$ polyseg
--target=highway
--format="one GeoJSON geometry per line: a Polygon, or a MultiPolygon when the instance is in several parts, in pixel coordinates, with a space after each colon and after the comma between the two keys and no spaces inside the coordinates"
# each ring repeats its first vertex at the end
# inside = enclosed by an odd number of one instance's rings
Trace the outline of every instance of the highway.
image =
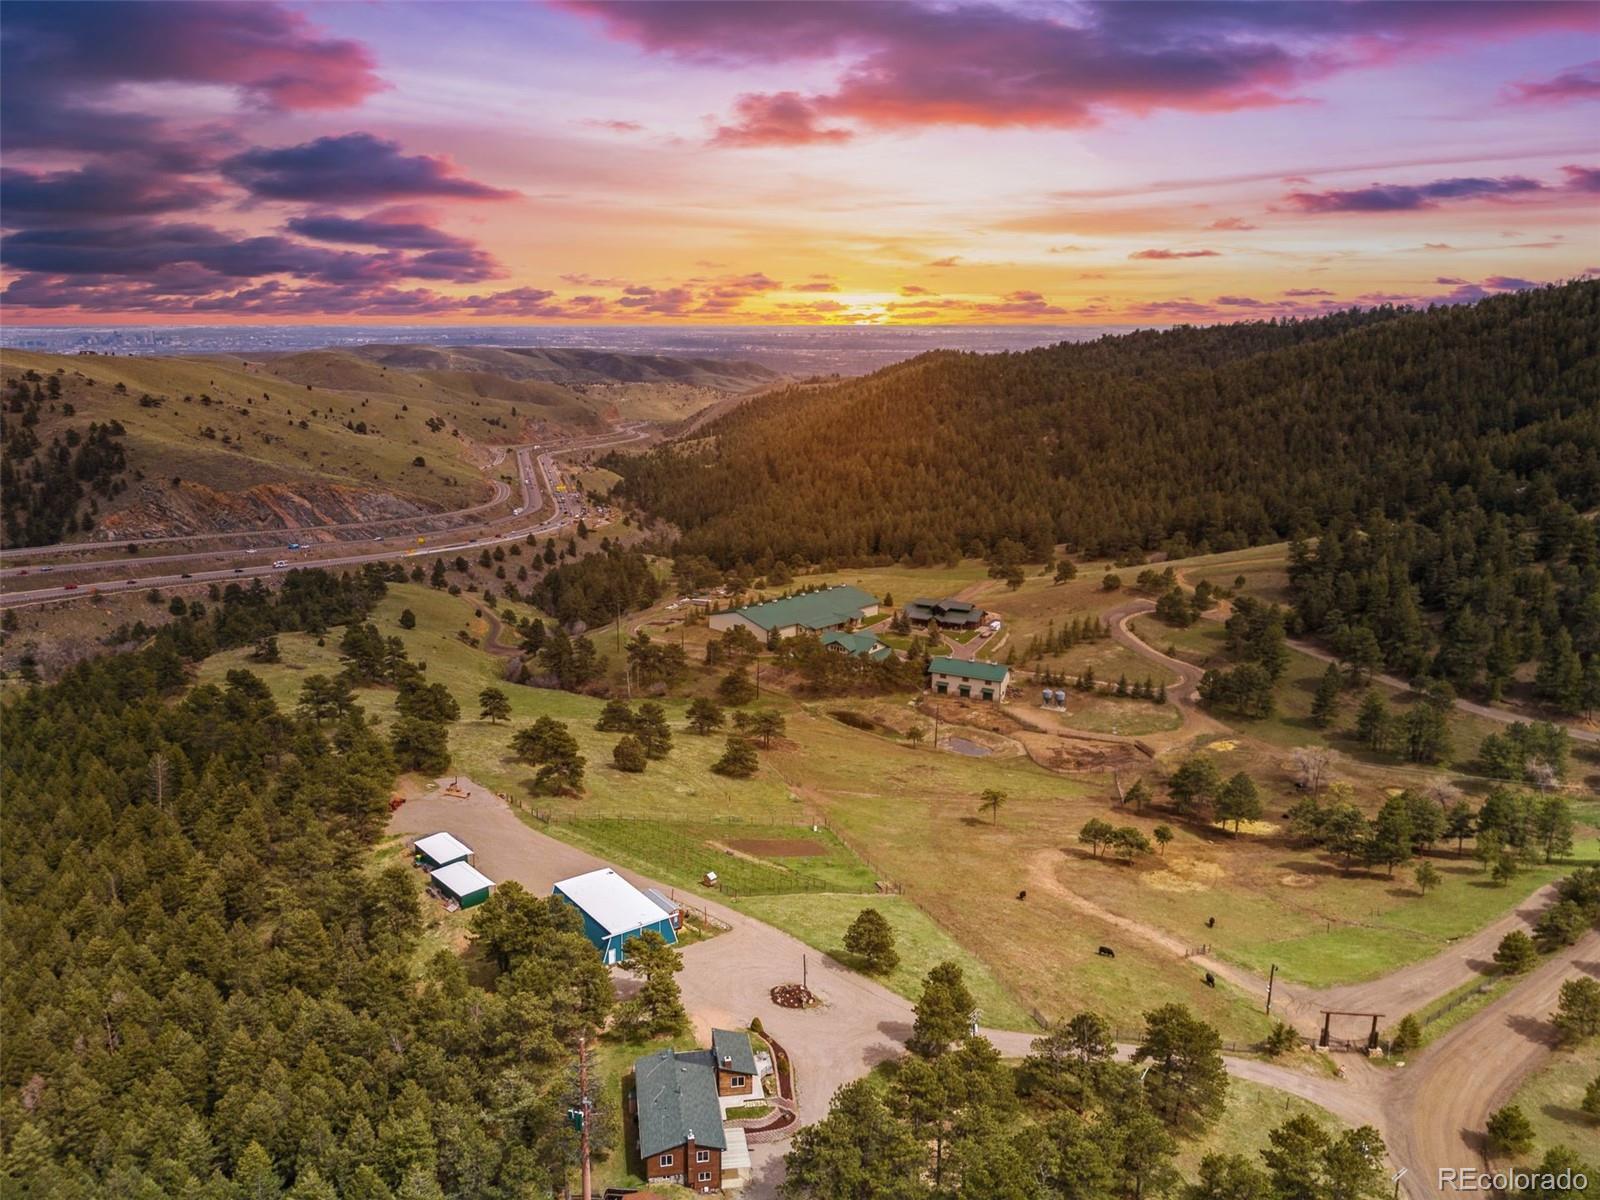
{"type": "MultiPolygon", "coordinates": [[[[452,555],[525,539],[529,535],[548,535],[577,522],[587,510],[558,493],[555,457],[643,440],[649,433],[636,423],[600,437],[514,447],[523,502],[510,517],[436,533],[441,542],[374,539],[374,543],[325,543],[301,548],[296,552],[255,547],[192,552],[154,557],[98,559],[42,567],[30,566],[0,569],[7,590],[0,594],[0,608],[16,608],[90,598],[133,589],[172,588],[272,576],[292,568],[333,568],[427,556],[452,555]],[[148,567],[178,564],[198,566],[208,564],[204,569],[149,574],[148,567]],[[30,587],[14,591],[16,578],[28,576],[30,587]],[[554,507],[548,516],[540,518],[546,494],[554,507]]],[[[275,538],[295,530],[259,530],[227,536],[275,538]]],[[[510,499],[511,487],[497,482],[500,504],[510,499]]],[[[118,543],[86,543],[66,547],[79,550],[110,546],[118,543]]],[[[482,505],[452,514],[432,514],[432,518],[484,511],[482,505]]],[[[392,520],[361,524],[386,525],[397,523],[392,520]]],[[[324,530],[350,526],[320,526],[324,530]]]]}

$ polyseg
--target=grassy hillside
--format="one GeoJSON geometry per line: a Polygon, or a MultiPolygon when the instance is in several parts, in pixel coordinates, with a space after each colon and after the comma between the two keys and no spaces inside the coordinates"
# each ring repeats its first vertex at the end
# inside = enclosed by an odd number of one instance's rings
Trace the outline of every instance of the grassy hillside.
{"type": "Polygon", "coordinates": [[[69,465],[60,480],[29,493],[36,463],[25,455],[13,462],[20,487],[8,485],[8,501],[24,512],[10,541],[33,544],[81,535],[88,526],[133,533],[331,523],[464,507],[491,494],[483,473],[503,446],[574,432],[592,432],[625,418],[675,422],[710,404],[728,388],[760,382],[772,373],[752,364],[566,351],[435,351],[427,347],[366,347],[363,352],[324,350],[280,355],[179,357],[64,356],[7,350],[0,362],[8,404],[8,434],[26,423],[40,463],[51,462],[52,442],[70,447],[94,423],[118,423],[117,445],[126,461],[117,479],[73,497],[86,476],[69,465]],[[19,382],[29,394],[39,387],[38,410],[11,404],[19,382]],[[31,511],[53,509],[50,520],[31,511]]]}
{"type": "MultiPolygon", "coordinates": [[[[1109,770],[1088,765],[1060,774],[1017,752],[974,757],[913,746],[895,732],[928,716],[906,706],[907,696],[804,702],[777,691],[761,700],[783,712],[788,726],[749,781],[730,780],[709,771],[724,739],[692,735],[683,723],[688,696],[711,688],[716,672],[699,673],[663,703],[674,732],[673,753],[638,776],[616,771],[609,760],[617,736],[594,730],[601,699],[502,683],[514,710],[510,727],[474,720],[479,690],[500,680],[505,663],[470,644],[487,630],[471,599],[409,584],[393,587],[374,617],[460,702],[464,717],[449,733],[457,770],[515,798],[542,830],[692,892],[709,864],[727,877],[725,899],[831,953],[838,951],[844,926],[865,905],[883,906],[900,934],[907,967],[890,984],[911,994],[919,964],[954,955],[981,965],[985,1012],[1007,1025],[1032,1008],[1050,1017],[1092,1006],[1131,1024],[1153,996],[1180,997],[1240,1043],[1258,1037],[1265,1026],[1257,1007],[1227,988],[1209,989],[1190,965],[1102,917],[1105,908],[1174,938],[1210,942],[1218,953],[1263,972],[1274,961],[1286,977],[1317,985],[1354,981],[1430,955],[1500,914],[1567,866],[1532,867],[1508,887],[1490,887],[1472,860],[1440,854],[1441,887],[1422,898],[1404,870],[1393,880],[1362,870],[1345,873],[1314,853],[1276,837],[1279,815],[1295,795],[1278,745],[1256,739],[1247,722],[1239,735],[1201,739],[1225,773],[1247,768],[1262,789],[1268,818],[1236,837],[1217,828],[1179,824],[1172,845],[1131,865],[1095,858],[1076,839],[1091,816],[1150,830],[1169,813],[1118,809],[1109,770]],[[532,797],[531,770],[509,755],[510,734],[542,715],[565,721],[589,764],[581,797],[532,797]],[[996,821],[978,811],[978,796],[991,787],[1009,796],[996,821]],[[873,731],[850,727],[834,715],[846,706],[874,717],[873,731]],[[877,896],[878,880],[900,886],[896,897],[877,896]],[[776,843],[815,842],[798,857],[776,843]],[[399,628],[398,612],[410,608],[416,627],[399,628]],[[1103,943],[1118,948],[1115,961],[1096,955],[1103,943]]],[[[257,670],[284,704],[291,702],[306,674],[338,670],[336,645],[298,634],[280,637],[283,662],[261,667],[238,650],[207,661],[201,679],[217,681],[233,666],[257,670]]],[[[1402,766],[1345,760],[1338,774],[1354,783],[1356,803],[1373,812],[1391,785],[1413,782],[1416,773],[1402,766]]],[[[891,571],[858,580],[905,595],[943,592],[965,573],[891,571]]],[[[394,692],[368,688],[361,703],[382,722],[390,719],[394,692]]],[[[1571,859],[1591,862],[1598,850],[1588,829],[1571,859]]],[[[1122,767],[1125,775],[1171,767],[1162,763],[1122,767]]],[[[1031,712],[1019,704],[994,715],[997,721],[1031,712]]],[[[671,618],[664,605],[647,618],[654,628],[671,618]]],[[[614,653],[610,632],[598,632],[597,649],[614,653]]],[[[684,629],[692,663],[703,657],[693,639],[684,629]]]]}

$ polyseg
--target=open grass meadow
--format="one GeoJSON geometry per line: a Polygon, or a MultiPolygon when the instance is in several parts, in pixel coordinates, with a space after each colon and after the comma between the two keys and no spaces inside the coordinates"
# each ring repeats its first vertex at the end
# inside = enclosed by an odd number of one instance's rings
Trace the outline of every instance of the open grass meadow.
{"type": "MultiPolygon", "coordinates": [[[[1317,986],[1357,981],[1436,952],[1448,941],[1493,919],[1564,867],[1532,868],[1508,888],[1490,887],[1470,860],[1439,859],[1445,883],[1422,899],[1404,868],[1394,880],[1355,874],[1271,838],[1271,821],[1241,836],[1178,825],[1174,844],[1132,866],[1088,858],[1076,833],[1090,816],[1150,829],[1170,816],[1118,812],[1109,776],[1053,774],[1021,754],[978,757],[914,746],[895,733],[912,720],[902,699],[884,698],[865,704],[881,721],[875,733],[836,720],[826,702],[802,704],[782,695],[762,699],[785,713],[788,733],[761,755],[761,771],[751,780],[729,780],[710,772],[724,739],[696,736],[682,727],[684,700],[664,701],[675,731],[672,754],[636,776],[609,766],[616,735],[594,731],[600,699],[500,683],[503,661],[460,640],[485,633],[472,600],[409,584],[393,587],[373,618],[459,700],[464,717],[450,732],[456,768],[541,814],[540,829],[693,890],[706,869],[718,870],[735,902],[829,953],[838,946],[840,911],[860,908],[880,881],[903,890],[896,900],[913,939],[923,943],[937,929],[948,947],[981,962],[1021,1009],[1051,1019],[1090,1007],[1131,1028],[1155,997],[1183,1000],[1240,1046],[1261,1037],[1266,1023],[1250,1001],[1225,987],[1210,989],[1187,963],[1102,920],[1085,902],[1125,915],[1264,972],[1275,962],[1288,977],[1317,986]],[[509,756],[511,732],[544,714],[566,721],[589,761],[584,794],[572,798],[531,797],[531,770],[509,756]],[[501,685],[514,707],[510,725],[477,721],[477,692],[501,685]],[[980,793],[994,787],[1007,795],[996,820],[978,810],[980,793]],[[401,609],[413,611],[416,628],[398,629],[401,609]],[[1116,948],[1114,961],[1097,955],[1100,944],[1116,948]]],[[[336,643],[296,634],[280,638],[282,663],[260,667],[243,650],[216,656],[201,667],[202,680],[217,681],[233,666],[257,670],[284,704],[292,704],[306,673],[339,670],[336,643]]],[[[1224,769],[1264,761],[1246,739],[1212,741],[1224,769]]],[[[368,688],[361,701],[380,722],[392,714],[393,692],[368,688]]],[[[1276,811],[1272,790],[1286,785],[1263,777],[1269,813],[1276,811]]],[[[1585,840],[1578,856],[1592,859],[1597,848],[1585,840]]]]}
{"type": "MultiPolygon", "coordinates": [[[[1364,689],[1346,690],[1340,712],[1329,729],[1319,728],[1310,718],[1315,691],[1329,664],[1291,649],[1286,672],[1276,691],[1276,711],[1272,717],[1256,720],[1221,713],[1215,714],[1255,740],[1280,749],[1320,743],[1352,759],[1388,769],[1437,775],[1444,769],[1468,771],[1484,737],[1504,727],[1468,713],[1453,711],[1448,721],[1453,749],[1448,762],[1429,769],[1371,752],[1353,736],[1352,729],[1364,689]]],[[[1186,628],[1176,628],[1150,615],[1133,618],[1129,626],[1137,636],[1155,648],[1202,667],[1223,667],[1231,663],[1225,648],[1225,632],[1220,622],[1204,619],[1186,628]]],[[[1421,701],[1418,694],[1379,685],[1396,715],[1421,701]]]]}
{"type": "Polygon", "coordinates": [[[710,871],[718,876],[718,891],[728,900],[788,893],[864,893],[874,890],[874,873],[828,830],[804,825],[777,825],[728,820],[665,821],[642,818],[579,818],[563,820],[560,834],[687,889],[698,886],[710,871]]]}
{"type": "Polygon", "coordinates": [[[1338,1117],[1315,1103],[1289,1093],[1244,1079],[1230,1077],[1225,1110],[1217,1123],[1201,1137],[1180,1141],[1176,1165],[1185,1178],[1194,1178],[1202,1159],[1209,1154],[1239,1154],[1260,1168],[1260,1152],[1269,1146],[1268,1136],[1273,1129],[1296,1116],[1310,1116],[1329,1132],[1337,1135],[1347,1127],[1338,1117]]]}
{"type": "Polygon", "coordinates": [[[1580,1110],[1585,1090],[1600,1074],[1600,1043],[1591,1042],[1575,1049],[1556,1053],[1522,1082],[1513,1099],[1530,1121],[1535,1131],[1536,1157],[1551,1147],[1563,1146],[1578,1154],[1590,1168],[1591,1185],[1600,1166],[1600,1121],[1580,1110]]]}
{"type": "Polygon", "coordinates": [[[746,897],[738,907],[756,917],[795,935],[840,961],[855,967],[859,965],[843,947],[844,933],[863,909],[871,906],[883,914],[895,932],[900,964],[880,981],[909,1000],[918,998],[926,974],[942,961],[953,961],[961,967],[967,984],[979,1005],[982,1024],[996,1028],[1031,1030],[1039,1028],[1019,999],[1009,990],[981,958],[957,944],[939,925],[903,896],[886,895],[794,894],[746,897]]]}
{"type": "Polygon", "coordinates": [[[1171,564],[1185,585],[1191,587],[1206,579],[1218,588],[1234,589],[1240,576],[1244,581],[1242,590],[1262,600],[1287,605],[1291,599],[1288,577],[1288,543],[1273,543],[1239,550],[1172,560],[1171,564]]]}

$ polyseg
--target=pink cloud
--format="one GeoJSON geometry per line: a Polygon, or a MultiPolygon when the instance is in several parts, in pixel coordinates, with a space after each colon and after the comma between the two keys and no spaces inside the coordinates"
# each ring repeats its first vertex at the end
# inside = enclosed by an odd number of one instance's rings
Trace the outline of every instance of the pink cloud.
{"type": "Polygon", "coordinates": [[[1304,5],[1270,0],[1249,4],[1183,3],[1088,3],[1072,8],[1005,8],[990,4],[915,5],[866,0],[843,4],[804,0],[739,5],[691,0],[668,4],[639,0],[567,0],[563,6],[597,20],[613,37],[690,61],[742,65],[810,61],[841,64],[832,86],[807,97],[791,91],[740,97],[738,120],[718,131],[723,144],[796,143],[840,139],[846,131],[819,127],[820,118],[846,119],[877,128],[937,125],[1068,128],[1095,124],[1106,111],[1141,116],[1162,109],[1213,112],[1300,102],[1297,85],[1353,66],[1434,52],[1447,41],[1499,39],[1518,32],[1600,28],[1600,17],[1582,5],[1494,0],[1462,6],[1381,3],[1304,5]]]}
{"type": "Polygon", "coordinates": [[[1208,249],[1182,250],[1156,248],[1142,250],[1131,253],[1128,257],[1133,260],[1171,260],[1216,257],[1220,256],[1220,252],[1208,249]]]}
{"type": "Polygon", "coordinates": [[[1600,192],[1600,168],[1568,165],[1561,168],[1566,177],[1566,187],[1576,191],[1592,193],[1600,192]]]}
{"type": "Polygon", "coordinates": [[[1565,70],[1550,78],[1539,80],[1520,81],[1512,84],[1508,91],[1509,98],[1523,102],[1557,102],[1600,99],[1600,58],[1565,70]]]}
{"type": "Polygon", "coordinates": [[[852,135],[849,130],[822,126],[816,104],[791,91],[772,94],[745,94],[735,102],[734,123],[719,126],[711,139],[715,145],[738,147],[838,142],[848,141],[852,135]]]}
{"type": "Polygon", "coordinates": [[[1238,217],[1226,217],[1214,221],[1206,228],[1217,231],[1246,231],[1255,230],[1259,227],[1238,217]]]}

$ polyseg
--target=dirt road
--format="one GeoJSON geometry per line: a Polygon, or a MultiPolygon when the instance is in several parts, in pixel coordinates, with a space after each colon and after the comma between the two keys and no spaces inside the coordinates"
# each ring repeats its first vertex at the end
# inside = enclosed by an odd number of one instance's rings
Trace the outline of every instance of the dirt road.
{"type": "Polygon", "coordinates": [[[1540,913],[1556,899],[1555,884],[1536,890],[1511,912],[1468,937],[1462,938],[1431,958],[1401,968],[1376,980],[1304,993],[1304,998],[1319,1008],[1346,1011],[1385,1013],[1387,1025],[1423,1007],[1426,1003],[1493,971],[1493,953],[1502,938],[1514,929],[1530,932],[1540,913]]]}
{"type": "Polygon", "coordinates": [[[1182,733],[1190,737],[1201,734],[1223,735],[1233,731],[1199,707],[1197,690],[1203,671],[1195,665],[1162,653],[1138,637],[1127,625],[1132,617],[1155,610],[1154,602],[1145,599],[1133,599],[1107,612],[1104,618],[1113,640],[1143,657],[1176,674],[1181,682],[1168,686],[1166,698],[1178,708],[1184,719],[1182,733]]]}
{"type": "MultiPolygon", "coordinates": [[[[1483,704],[1459,697],[1453,701],[1457,710],[1502,724],[1543,720],[1550,720],[1566,729],[1574,740],[1600,744],[1600,732],[1557,718],[1531,714],[1483,704]]],[[[1337,656],[1309,642],[1291,639],[1287,642],[1293,649],[1309,657],[1328,663],[1339,662],[1337,656]]],[[[1373,675],[1375,680],[1395,689],[1405,692],[1413,690],[1412,685],[1404,679],[1390,674],[1373,675]]]]}
{"type": "Polygon", "coordinates": [[[1408,1189],[1414,1200],[1432,1200],[1439,1167],[1484,1166],[1483,1130],[1489,1114],[1506,1103],[1523,1079],[1551,1052],[1553,1044],[1548,1016],[1555,1007],[1560,984],[1583,973],[1600,979],[1600,931],[1590,931],[1578,943],[1553,956],[1511,991],[1426,1049],[1415,1062],[1395,1072],[1383,1096],[1391,1158],[1409,1168],[1414,1182],[1408,1189]]]}

